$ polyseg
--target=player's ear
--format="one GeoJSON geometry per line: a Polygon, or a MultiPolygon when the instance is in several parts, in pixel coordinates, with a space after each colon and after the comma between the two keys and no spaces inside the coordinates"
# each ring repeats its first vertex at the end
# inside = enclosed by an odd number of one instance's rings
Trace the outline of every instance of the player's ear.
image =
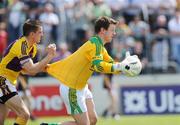
{"type": "Polygon", "coordinates": [[[101,27],[100,32],[103,33],[105,32],[105,29],[101,27]]]}
{"type": "Polygon", "coordinates": [[[36,34],[34,32],[30,32],[29,35],[31,37],[32,37],[36,34]]]}

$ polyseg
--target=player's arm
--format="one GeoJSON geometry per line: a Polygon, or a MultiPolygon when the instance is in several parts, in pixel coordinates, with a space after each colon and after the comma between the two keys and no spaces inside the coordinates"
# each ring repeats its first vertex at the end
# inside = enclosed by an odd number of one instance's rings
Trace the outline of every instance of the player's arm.
{"type": "Polygon", "coordinates": [[[114,62],[113,64],[113,60],[110,59],[110,57],[107,52],[103,53],[100,50],[104,48],[100,48],[103,46],[97,44],[93,44],[89,42],[89,44],[87,44],[87,48],[89,51],[87,53],[87,57],[91,62],[91,70],[93,70],[97,72],[106,73],[119,73],[119,71],[114,71],[113,66],[114,62]],[[105,57],[105,61],[104,59],[105,57]]]}
{"type": "Polygon", "coordinates": [[[105,62],[114,63],[114,61],[112,57],[110,56],[105,48],[102,49],[104,49],[103,54],[103,59],[105,62]]]}
{"type": "Polygon", "coordinates": [[[139,74],[142,68],[141,62],[140,61],[136,55],[130,56],[130,54],[128,51],[126,54],[126,58],[121,62],[116,63],[110,62],[106,62],[103,57],[107,57],[109,56],[107,52],[103,53],[100,51],[101,49],[97,44],[95,45],[92,44],[91,47],[90,57],[92,57],[92,64],[91,69],[97,72],[107,73],[111,73],[115,74],[121,72],[122,72],[127,75],[130,76],[134,76],[139,74]]]}
{"type": "Polygon", "coordinates": [[[35,76],[36,74],[35,72],[34,74],[24,69],[22,69],[21,72],[22,75],[28,75],[35,76]]]}
{"type": "Polygon", "coordinates": [[[103,72],[106,73],[112,73],[123,72],[125,75],[130,76],[136,76],[141,72],[142,66],[142,65],[137,55],[135,55],[131,56],[129,52],[126,53],[126,57],[122,62],[114,63],[108,63],[102,60],[95,60],[95,62],[99,62],[99,65],[98,63],[94,65],[94,69],[97,71],[103,72]],[[108,68],[111,67],[111,70],[108,68]]]}
{"type": "Polygon", "coordinates": [[[92,69],[97,72],[106,73],[117,73],[121,71],[115,71],[113,67],[113,65],[114,63],[107,62],[102,59],[101,55],[97,56],[94,56],[91,63],[92,63],[92,69]]]}
{"type": "Polygon", "coordinates": [[[22,71],[24,71],[30,75],[33,75],[39,72],[42,72],[50,61],[54,58],[56,50],[56,48],[55,44],[50,44],[47,49],[48,53],[46,57],[40,61],[36,63],[33,63],[32,59],[27,56],[24,56],[20,62],[23,69],[22,71]]]}

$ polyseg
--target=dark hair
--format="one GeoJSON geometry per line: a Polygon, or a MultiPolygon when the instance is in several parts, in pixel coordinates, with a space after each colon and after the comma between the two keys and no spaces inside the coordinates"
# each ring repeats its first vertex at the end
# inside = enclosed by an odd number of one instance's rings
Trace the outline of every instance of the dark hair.
{"type": "Polygon", "coordinates": [[[107,30],[108,29],[110,24],[112,24],[116,25],[117,23],[118,22],[113,19],[105,16],[103,16],[99,18],[95,21],[95,33],[99,33],[102,27],[103,28],[107,30]]]}
{"type": "Polygon", "coordinates": [[[23,28],[23,36],[28,36],[31,32],[35,32],[39,29],[38,28],[42,26],[41,22],[38,20],[31,20],[29,19],[24,23],[23,28]]]}

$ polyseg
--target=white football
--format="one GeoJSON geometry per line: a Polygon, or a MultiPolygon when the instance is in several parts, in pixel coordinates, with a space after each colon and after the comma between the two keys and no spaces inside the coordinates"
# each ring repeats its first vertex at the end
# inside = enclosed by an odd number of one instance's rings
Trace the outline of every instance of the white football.
{"type": "Polygon", "coordinates": [[[134,77],[135,76],[139,75],[142,69],[142,65],[139,59],[136,55],[132,56],[127,57],[128,62],[129,62],[126,66],[126,68],[125,66],[126,71],[125,75],[128,76],[134,77]]]}

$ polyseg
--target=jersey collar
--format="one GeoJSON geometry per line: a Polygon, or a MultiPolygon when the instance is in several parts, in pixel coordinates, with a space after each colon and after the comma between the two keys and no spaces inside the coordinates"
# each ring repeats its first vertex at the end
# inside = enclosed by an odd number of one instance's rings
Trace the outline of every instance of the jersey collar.
{"type": "Polygon", "coordinates": [[[102,45],[103,45],[102,39],[97,35],[96,36],[98,40],[98,42],[99,40],[102,45]]]}
{"type": "Polygon", "coordinates": [[[32,49],[35,44],[34,44],[31,46],[30,46],[28,41],[26,37],[24,35],[24,38],[28,46],[29,51],[31,49],[32,49]]]}

